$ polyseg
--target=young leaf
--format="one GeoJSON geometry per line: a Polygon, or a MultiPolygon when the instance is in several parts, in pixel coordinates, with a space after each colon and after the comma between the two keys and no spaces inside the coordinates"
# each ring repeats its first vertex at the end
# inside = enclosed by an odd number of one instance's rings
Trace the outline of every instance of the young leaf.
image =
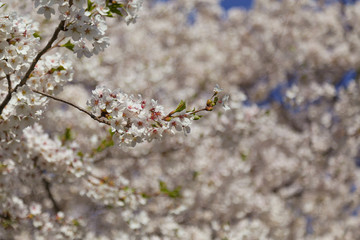
{"type": "Polygon", "coordinates": [[[72,219],[72,224],[77,227],[80,226],[80,222],[76,219],[74,219],[73,221],[72,219]]]}
{"type": "Polygon", "coordinates": [[[40,32],[37,32],[33,33],[33,36],[36,38],[41,38],[40,34],[38,33],[40,32]]]}
{"type": "Polygon", "coordinates": [[[180,190],[181,190],[181,186],[176,187],[173,191],[169,191],[168,193],[168,196],[172,198],[176,198],[181,197],[180,190]]]}
{"type": "Polygon", "coordinates": [[[151,196],[145,193],[142,193],[141,196],[146,199],[149,199],[150,197],[151,196]]]}
{"type": "Polygon", "coordinates": [[[109,128],[109,133],[111,137],[116,133],[112,131],[112,128],[109,128]]]}
{"type": "Polygon", "coordinates": [[[74,45],[75,44],[72,44],[70,40],[68,42],[60,46],[65,47],[70,50],[73,51],[74,45]]]}
{"type": "Polygon", "coordinates": [[[91,0],[88,0],[87,3],[87,7],[86,11],[87,11],[91,12],[96,6],[94,4],[91,0]]]}
{"type": "Polygon", "coordinates": [[[169,190],[167,187],[166,183],[162,181],[159,181],[159,185],[160,191],[161,192],[167,195],[171,198],[176,198],[181,197],[180,190],[181,190],[181,186],[177,186],[174,190],[169,190]]]}
{"type": "Polygon", "coordinates": [[[186,102],[182,100],[181,100],[176,109],[175,112],[180,112],[184,110],[185,108],[186,110],[186,102]]]}
{"type": "Polygon", "coordinates": [[[101,152],[107,148],[108,148],[114,145],[114,141],[111,139],[104,139],[101,143],[96,149],[96,152],[101,152]]]}
{"type": "Polygon", "coordinates": [[[200,174],[200,172],[198,171],[194,171],[192,176],[192,180],[194,181],[197,180],[197,179],[200,174]]]}
{"type": "Polygon", "coordinates": [[[75,138],[73,138],[73,134],[71,130],[71,128],[66,128],[64,133],[60,136],[60,139],[63,145],[65,144],[65,142],[71,141],[75,138]]]}
{"type": "Polygon", "coordinates": [[[59,67],[50,69],[48,72],[50,74],[55,73],[53,72],[58,71],[67,70],[62,66],[60,65],[59,67]]]}
{"type": "Polygon", "coordinates": [[[122,4],[117,3],[113,3],[108,5],[107,6],[112,14],[113,13],[114,13],[118,15],[123,16],[123,15],[119,9],[124,7],[124,5],[122,4]]]}
{"type": "Polygon", "coordinates": [[[247,159],[247,155],[243,153],[241,153],[241,157],[242,161],[246,161],[247,159]]]}
{"type": "Polygon", "coordinates": [[[161,181],[159,181],[159,187],[161,192],[166,193],[168,192],[167,186],[165,182],[161,181]]]}

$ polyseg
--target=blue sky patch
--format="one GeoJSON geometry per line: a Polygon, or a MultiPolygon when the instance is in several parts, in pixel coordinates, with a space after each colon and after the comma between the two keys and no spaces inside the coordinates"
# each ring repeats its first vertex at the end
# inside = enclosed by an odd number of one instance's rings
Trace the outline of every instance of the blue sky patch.
{"type": "Polygon", "coordinates": [[[221,3],[221,4],[227,11],[229,8],[236,7],[241,7],[246,9],[250,9],[251,8],[253,4],[253,0],[223,0],[221,3]]]}

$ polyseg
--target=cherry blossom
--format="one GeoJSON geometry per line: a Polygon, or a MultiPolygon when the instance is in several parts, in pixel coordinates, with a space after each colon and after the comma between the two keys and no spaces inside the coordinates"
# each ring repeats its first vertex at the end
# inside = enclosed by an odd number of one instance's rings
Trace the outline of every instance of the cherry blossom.
{"type": "Polygon", "coordinates": [[[295,1],[257,0],[249,10],[234,8],[225,11],[218,0],[151,1],[53,0],[36,0],[32,1],[6,0],[0,10],[0,238],[11,239],[217,239],[357,239],[359,235],[359,172],[360,160],[359,75],[360,51],[359,38],[360,2],[299,0],[295,1]]]}

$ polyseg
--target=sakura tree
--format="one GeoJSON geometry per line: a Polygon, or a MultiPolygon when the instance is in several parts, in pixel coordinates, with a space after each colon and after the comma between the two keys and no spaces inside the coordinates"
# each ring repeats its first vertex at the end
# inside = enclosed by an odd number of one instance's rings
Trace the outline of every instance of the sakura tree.
{"type": "Polygon", "coordinates": [[[0,239],[301,239],[356,239],[359,235],[359,165],[360,123],[357,73],[360,66],[360,3],[341,1],[289,0],[257,0],[251,10],[233,9],[225,11],[218,0],[175,0],[171,1],[109,0],[10,0],[1,2],[0,32],[0,239]]]}

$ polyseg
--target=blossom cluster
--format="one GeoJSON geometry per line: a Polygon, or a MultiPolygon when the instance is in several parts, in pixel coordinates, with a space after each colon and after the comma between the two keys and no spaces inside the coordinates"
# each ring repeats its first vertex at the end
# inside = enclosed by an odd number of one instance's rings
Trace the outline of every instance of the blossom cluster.
{"type": "Polygon", "coordinates": [[[40,125],[36,124],[32,127],[24,130],[24,140],[26,140],[26,148],[29,149],[28,154],[28,158],[36,160],[36,165],[42,169],[46,169],[53,173],[57,173],[61,176],[71,175],[78,178],[86,174],[87,170],[84,165],[82,157],[77,154],[79,151],[75,143],[69,146],[63,146],[62,142],[58,139],[53,140],[45,133],[40,125]]]}
{"type": "Polygon", "coordinates": [[[34,35],[38,29],[37,24],[26,18],[17,16],[16,12],[11,14],[5,15],[0,16],[0,73],[2,78],[15,72],[16,72],[16,77],[20,78],[25,72],[30,65],[31,62],[35,56],[36,48],[39,44],[39,39],[36,37],[34,35]]]}
{"type": "Polygon", "coordinates": [[[129,182],[126,178],[119,176],[114,179],[107,177],[100,178],[90,174],[80,192],[80,195],[85,196],[91,199],[95,202],[97,202],[109,207],[124,207],[128,208],[132,211],[137,211],[142,204],[143,206],[146,202],[146,198],[139,193],[136,193],[135,190],[129,187],[129,182]]]}
{"type": "Polygon", "coordinates": [[[50,56],[46,56],[37,63],[29,77],[28,81],[28,85],[23,85],[24,79],[36,55],[36,51],[39,46],[39,39],[36,34],[38,29],[36,24],[25,18],[19,17],[15,13],[7,15],[0,16],[1,25],[0,58],[0,73],[2,80],[0,84],[0,95],[4,100],[8,95],[11,97],[9,102],[4,108],[1,115],[0,122],[2,126],[0,130],[0,142],[5,143],[19,136],[22,130],[26,127],[30,125],[41,116],[48,101],[47,99],[36,94],[33,90],[37,90],[52,94],[58,93],[61,89],[64,83],[72,80],[71,64],[58,53],[50,56]],[[14,89],[18,90],[13,93],[14,89]]]}
{"type": "MultiPolygon", "coordinates": [[[[66,238],[70,239],[81,238],[84,234],[81,230],[81,220],[65,216],[63,212],[59,212],[55,215],[52,215],[47,212],[43,211],[40,203],[33,202],[27,206],[22,200],[16,196],[12,196],[8,201],[2,204],[2,207],[6,209],[14,215],[7,215],[6,218],[8,218],[8,223],[4,224],[5,228],[8,224],[14,227],[16,226],[25,225],[36,229],[33,235],[37,238],[49,237],[57,239],[61,239],[66,238]]],[[[26,235],[21,237],[27,238],[26,235]]]]}
{"type": "Polygon", "coordinates": [[[194,117],[191,115],[186,113],[185,109],[173,114],[172,116],[166,115],[163,107],[154,100],[149,101],[145,100],[139,95],[136,99],[133,95],[129,95],[119,90],[112,91],[104,87],[98,87],[92,92],[93,96],[87,103],[91,110],[95,115],[109,119],[115,140],[119,145],[130,146],[134,147],[138,143],[145,141],[151,142],[154,139],[159,139],[164,135],[169,134],[174,132],[173,129],[180,131],[184,131],[185,134],[190,132],[190,126],[194,117]]]}
{"type": "Polygon", "coordinates": [[[78,58],[84,56],[89,58],[93,55],[103,51],[109,44],[109,38],[104,35],[107,28],[105,17],[112,17],[114,13],[121,16],[126,15],[125,20],[127,24],[132,22],[135,23],[137,17],[137,13],[141,7],[142,3],[142,0],[111,1],[112,2],[98,0],[94,1],[76,0],[50,0],[52,1],[35,0],[35,8],[38,8],[37,13],[44,15],[46,19],[50,19],[52,15],[56,14],[55,5],[58,5],[57,10],[60,20],[65,21],[65,36],[70,38],[74,41],[68,42],[66,46],[75,52],[78,58]]]}
{"type": "Polygon", "coordinates": [[[92,13],[90,9],[86,10],[85,1],[45,1],[35,0],[35,7],[39,8],[37,12],[40,14],[44,14],[45,18],[50,19],[52,15],[56,13],[53,5],[58,5],[58,9],[59,19],[65,22],[64,28],[66,37],[70,37],[73,41],[71,47],[79,58],[83,56],[90,57],[95,53],[96,54],[108,46],[108,38],[105,37],[106,25],[104,17],[97,11],[92,13]],[[92,46],[92,50],[88,49],[92,46]]]}

